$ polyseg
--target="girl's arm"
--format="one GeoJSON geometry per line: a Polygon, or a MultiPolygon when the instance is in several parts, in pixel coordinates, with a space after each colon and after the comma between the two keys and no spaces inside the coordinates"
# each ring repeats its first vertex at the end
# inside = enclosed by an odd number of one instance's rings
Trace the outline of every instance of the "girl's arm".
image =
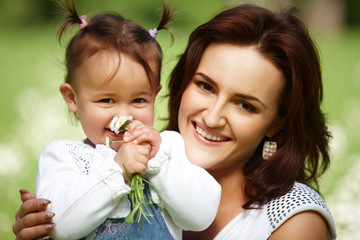
{"type": "MultiPolygon", "coordinates": [[[[118,164],[115,163],[112,156],[105,157],[101,154],[93,161],[98,163],[91,167],[87,174],[82,174],[72,154],[69,153],[68,145],[75,144],[69,141],[58,141],[48,145],[44,150],[40,157],[37,181],[37,196],[52,200],[48,209],[56,214],[53,219],[56,226],[54,230],[51,234],[55,239],[77,239],[86,236],[103,223],[112,210],[117,206],[122,197],[129,193],[129,187],[125,184],[122,171],[118,164]]],[[[128,207],[124,201],[124,210],[129,211],[128,207]]],[[[89,169],[89,165],[85,164],[83,170],[89,169]]],[[[125,217],[129,212],[124,212],[125,217]]]]}
{"type": "Polygon", "coordinates": [[[203,169],[190,163],[186,155],[183,140],[179,133],[170,131],[165,131],[161,133],[162,143],[158,154],[148,162],[148,172],[150,182],[156,191],[175,224],[179,227],[185,230],[200,231],[206,229],[213,221],[216,215],[220,201],[221,187],[211,175],[203,169]]]}

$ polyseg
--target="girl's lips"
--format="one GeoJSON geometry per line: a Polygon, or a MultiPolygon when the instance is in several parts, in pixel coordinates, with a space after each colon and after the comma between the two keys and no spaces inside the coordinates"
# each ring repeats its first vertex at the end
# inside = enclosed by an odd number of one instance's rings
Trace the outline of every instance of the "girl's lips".
{"type": "Polygon", "coordinates": [[[110,136],[114,138],[114,139],[111,140],[122,140],[125,132],[121,132],[118,134],[115,133],[109,129],[106,129],[106,130],[110,136]]]}
{"type": "Polygon", "coordinates": [[[192,122],[197,136],[206,141],[208,141],[214,143],[220,143],[230,141],[231,139],[224,135],[216,132],[212,131],[205,126],[202,125],[202,124],[194,122],[192,122]]]}

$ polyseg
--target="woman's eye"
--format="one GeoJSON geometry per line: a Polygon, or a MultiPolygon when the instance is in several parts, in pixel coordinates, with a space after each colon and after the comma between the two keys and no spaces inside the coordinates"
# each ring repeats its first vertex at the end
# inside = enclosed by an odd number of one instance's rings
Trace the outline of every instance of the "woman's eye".
{"type": "Polygon", "coordinates": [[[134,103],[143,103],[147,101],[143,98],[137,98],[132,101],[134,103]]]}
{"type": "Polygon", "coordinates": [[[114,100],[110,98],[104,98],[106,99],[101,99],[100,102],[105,103],[114,103],[114,100]]]}
{"type": "Polygon", "coordinates": [[[209,92],[213,92],[213,89],[211,85],[205,82],[199,81],[200,82],[196,82],[196,85],[203,90],[209,92]]]}
{"type": "Polygon", "coordinates": [[[237,104],[239,105],[238,106],[243,110],[250,112],[255,112],[256,110],[252,105],[246,102],[241,102],[237,104]]]}

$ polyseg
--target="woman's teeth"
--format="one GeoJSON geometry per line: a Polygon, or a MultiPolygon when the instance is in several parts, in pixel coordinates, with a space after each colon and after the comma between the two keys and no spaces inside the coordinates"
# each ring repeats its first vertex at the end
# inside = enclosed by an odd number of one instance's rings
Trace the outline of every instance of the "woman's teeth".
{"type": "Polygon", "coordinates": [[[223,141],[227,139],[224,137],[217,136],[210,134],[206,132],[198,126],[196,126],[196,132],[203,136],[205,138],[212,141],[220,141],[218,142],[223,141]]]}

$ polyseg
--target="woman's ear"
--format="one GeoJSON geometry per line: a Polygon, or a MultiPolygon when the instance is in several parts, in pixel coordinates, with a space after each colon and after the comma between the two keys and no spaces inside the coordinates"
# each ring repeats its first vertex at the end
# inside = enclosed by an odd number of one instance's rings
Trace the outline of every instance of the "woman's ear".
{"type": "Polygon", "coordinates": [[[284,124],[284,119],[282,118],[278,118],[274,120],[274,121],[269,128],[265,136],[271,138],[275,135],[283,128],[284,124]]]}
{"type": "Polygon", "coordinates": [[[68,108],[71,112],[75,113],[77,111],[76,96],[75,92],[71,85],[68,83],[63,83],[60,87],[59,89],[63,97],[63,98],[68,106],[68,108]]]}

